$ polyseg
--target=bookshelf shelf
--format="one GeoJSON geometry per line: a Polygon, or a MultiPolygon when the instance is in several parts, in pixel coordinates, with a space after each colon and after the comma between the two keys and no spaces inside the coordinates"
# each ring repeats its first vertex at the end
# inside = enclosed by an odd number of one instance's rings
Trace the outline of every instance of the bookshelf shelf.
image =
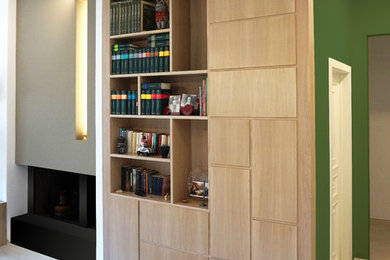
{"type": "Polygon", "coordinates": [[[164,158],[157,156],[141,156],[130,154],[111,154],[111,157],[114,158],[129,159],[133,160],[150,161],[160,162],[169,163],[171,162],[170,158],[164,158]]]}
{"type": "Polygon", "coordinates": [[[203,75],[207,76],[208,72],[208,70],[187,70],[185,71],[179,71],[165,72],[145,73],[125,74],[110,75],[111,80],[112,79],[123,78],[128,78],[147,77],[154,77],[173,76],[180,76],[199,75],[203,75]]]}
{"type": "Polygon", "coordinates": [[[177,116],[161,115],[157,116],[149,115],[110,115],[111,118],[130,119],[148,119],[167,120],[171,120],[169,119],[178,120],[208,120],[208,117],[206,116],[177,116]]]}
{"type": "Polygon", "coordinates": [[[114,196],[124,197],[132,199],[142,200],[145,201],[154,202],[162,204],[170,204],[170,200],[165,200],[163,196],[152,195],[148,195],[145,197],[139,196],[134,193],[135,192],[112,192],[111,194],[114,196]]]}
{"type": "Polygon", "coordinates": [[[112,40],[123,39],[133,39],[133,40],[147,37],[147,36],[155,34],[170,33],[170,29],[169,28],[167,29],[163,29],[147,31],[133,33],[127,34],[114,35],[110,36],[111,41],[112,40]]]}
{"type": "Polygon", "coordinates": [[[207,198],[205,202],[207,205],[207,206],[203,207],[199,205],[202,203],[202,200],[199,199],[189,198],[187,203],[181,202],[182,201],[177,202],[174,202],[174,205],[180,207],[186,208],[199,210],[208,212],[209,211],[208,207],[208,202],[207,198]]]}

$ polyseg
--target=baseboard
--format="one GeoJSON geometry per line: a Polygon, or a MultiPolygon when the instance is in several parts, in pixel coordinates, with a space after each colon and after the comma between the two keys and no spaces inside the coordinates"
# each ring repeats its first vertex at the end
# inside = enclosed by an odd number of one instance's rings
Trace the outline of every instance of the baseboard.
{"type": "Polygon", "coordinates": [[[368,259],[358,258],[354,258],[354,260],[366,260],[368,259]]]}

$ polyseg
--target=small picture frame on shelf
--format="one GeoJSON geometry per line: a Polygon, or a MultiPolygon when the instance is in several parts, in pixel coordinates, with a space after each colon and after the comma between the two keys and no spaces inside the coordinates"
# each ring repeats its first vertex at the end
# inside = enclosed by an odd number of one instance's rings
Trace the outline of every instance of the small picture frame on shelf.
{"type": "Polygon", "coordinates": [[[182,94],[181,102],[181,106],[180,109],[182,114],[188,116],[193,114],[198,108],[198,104],[197,99],[198,99],[197,95],[189,94],[182,94]]]}
{"type": "Polygon", "coordinates": [[[181,96],[179,95],[171,95],[169,99],[169,108],[172,116],[173,115],[180,115],[180,106],[181,96]]]}

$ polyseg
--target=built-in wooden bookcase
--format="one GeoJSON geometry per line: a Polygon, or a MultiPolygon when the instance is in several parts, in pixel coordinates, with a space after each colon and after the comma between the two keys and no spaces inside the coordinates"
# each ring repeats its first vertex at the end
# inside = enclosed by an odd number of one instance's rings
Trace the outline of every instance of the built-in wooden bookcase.
{"type": "Polygon", "coordinates": [[[110,36],[110,44],[132,43],[142,47],[147,47],[147,39],[149,35],[164,33],[169,33],[170,55],[170,72],[165,72],[110,75],[110,88],[104,91],[117,90],[138,90],[138,115],[109,115],[108,121],[110,136],[110,188],[109,192],[112,196],[126,198],[131,200],[148,201],[156,203],[187,208],[208,212],[208,207],[200,206],[203,200],[189,198],[187,181],[191,170],[198,167],[208,168],[208,116],[178,116],[156,115],[141,115],[141,101],[140,96],[142,83],[153,83],[158,82],[171,83],[171,91],[173,95],[186,93],[199,95],[199,85],[208,77],[207,62],[207,19],[206,0],[171,0],[166,1],[169,5],[169,28],[165,29],[110,36]],[[135,165],[157,170],[164,175],[170,175],[171,184],[170,199],[166,201],[162,196],[150,195],[143,197],[138,196],[131,192],[117,192],[121,187],[121,169],[122,165],[135,165]],[[148,157],[131,154],[118,154],[116,150],[116,141],[119,135],[119,131],[121,127],[142,131],[169,134],[171,138],[169,159],[155,156],[148,157]],[[184,198],[190,199],[187,203],[182,202],[184,198]]]}

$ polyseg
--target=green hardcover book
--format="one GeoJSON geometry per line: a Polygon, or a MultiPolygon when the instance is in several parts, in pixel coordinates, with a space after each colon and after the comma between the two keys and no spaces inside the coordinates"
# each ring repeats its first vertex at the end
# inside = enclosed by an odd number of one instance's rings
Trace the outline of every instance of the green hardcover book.
{"type": "Polygon", "coordinates": [[[131,49],[133,50],[130,50],[129,55],[129,71],[130,75],[132,73],[134,73],[134,66],[135,54],[135,50],[131,49]]]}
{"type": "Polygon", "coordinates": [[[138,49],[134,51],[133,69],[134,73],[139,73],[138,68],[138,64],[140,49],[138,49]]]}
{"type": "Polygon", "coordinates": [[[159,72],[163,72],[164,70],[164,52],[163,48],[159,47],[161,48],[157,48],[159,53],[158,62],[158,70],[159,72]]]}
{"type": "Polygon", "coordinates": [[[135,3],[135,9],[136,7],[135,16],[135,32],[139,32],[140,31],[139,28],[139,23],[138,23],[140,19],[140,0],[136,0],[135,3]]]}
{"type": "Polygon", "coordinates": [[[132,12],[131,15],[131,31],[132,33],[136,31],[135,28],[136,11],[136,1],[133,1],[131,4],[132,8],[131,6],[132,11],[131,9],[132,12]]]}
{"type": "Polygon", "coordinates": [[[127,114],[130,115],[132,114],[132,104],[133,94],[131,90],[128,90],[127,93],[127,114]]]}
{"type": "Polygon", "coordinates": [[[115,64],[116,54],[115,48],[116,47],[112,46],[112,51],[111,66],[111,72],[114,76],[116,73],[115,68],[116,70],[116,62],[115,64]]]}
{"type": "Polygon", "coordinates": [[[138,59],[138,69],[139,73],[140,73],[144,72],[142,70],[143,59],[144,55],[143,57],[144,53],[144,49],[140,49],[140,51],[138,59]]]}
{"type": "Polygon", "coordinates": [[[127,32],[129,33],[133,32],[131,30],[131,20],[133,16],[132,17],[133,7],[133,1],[129,1],[129,5],[128,9],[129,7],[127,14],[128,12],[127,27],[127,32]]]}
{"type": "Polygon", "coordinates": [[[116,95],[115,110],[116,114],[120,114],[121,106],[120,100],[121,96],[121,94],[120,90],[116,90],[116,95]]]}
{"type": "Polygon", "coordinates": [[[121,34],[122,32],[122,28],[123,12],[123,3],[121,2],[119,2],[119,19],[118,34],[121,34]]]}
{"type": "Polygon", "coordinates": [[[151,51],[151,50],[149,47],[146,52],[146,67],[145,71],[146,73],[150,73],[151,72],[150,69],[151,51]]]}
{"type": "Polygon", "coordinates": [[[154,57],[155,51],[154,53],[154,48],[150,48],[150,52],[149,65],[149,71],[150,73],[154,72],[154,57]]]}
{"type": "Polygon", "coordinates": [[[142,90],[141,93],[141,115],[146,115],[146,90],[142,90]]]}
{"type": "Polygon", "coordinates": [[[151,115],[151,90],[147,90],[145,91],[146,95],[145,108],[145,114],[147,115],[151,115]]]}
{"type": "Polygon", "coordinates": [[[112,35],[115,35],[116,33],[116,25],[115,20],[116,22],[115,18],[116,20],[116,3],[113,3],[111,4],[112,8],[112,35]]]}
{"type": "Polygon", "coordinates": [[[110,7],[110,35],[113,35],[113,5],[111,2],[110,7]]]}
{"type": "Polygon", "coordinates": [[[153,41],[148,41],[148,47],[165,47],[169,46],[169,40],[163,40],[155,41],[151,40],[153,41]]]}
{"type": "Polygon", "coordinates": [[[132,95],[131,98],[131,111],[132,113],[130,114],[135,115],[137,114],[136,108],[136,104],[138,100],[137,101],[138,96],[137,95],[137,91],[133,90],[131,94],[132,95]]]}
{"type": "Polygon", "coordinates": [[[121,55],[121,74],[127,74],[128,72],[128,48],[123,48],[121,55]]]}
{"type": "Polygon", "coordinates": [[[143,83],[141,86],[142,89],[147,90],[147,89],[154,90],[170,90],[171,88],[171,84],[169,83],[143,83]]]}
{"type": "Polygon", "coordinates": [[[153,72],[158,72],[159,70],[159,49],[157,48],[153,48],[154,50],[154,68],[153,72]]]}
{"type": "Polygon", "coordinates": [[[120,114],[127,114],[127,92],[126,90],[122,90],[121,93],[120,106],[121,106],[120,110],[120,114]]]}
{"type": "Polygon", "coordinates": [[[161,115],[163,111],[162,104],[162,90],[158,89],[153,91],[157,92],[156,93],[155,110],[155,115],[161,115]]]}
{"type": "Polygon", "coordinates": [[[116,96],[115,96],[116,94],[114,90],[111,90],[111,114],[116,114],[115,111],[115,100],[116,96]]]}
{"type": "Polygon", "coordinates": [[[169,69],[169,64],[170,56],[169,47],[165,47],[164,50],[164,68],[163,68],[165,72],[167,72],[171,69],[169,69]]]}
{"type": "Polygon", "coordinates": [[[156,105],[157,98],[156,100],[157,97],[156,94],[156,90],[151,90],[151,115],[157,115],[157,105],[156,107],[157,103],[156,105]]]}
{"type": "Polygon", "coordinates": [[[135,108],[135,113],[137,116],[138,112],[139,105],[138,100],[138,91],[135,91],[135,104],[136,108],[135,106],[136,110],[135,108]]]}

